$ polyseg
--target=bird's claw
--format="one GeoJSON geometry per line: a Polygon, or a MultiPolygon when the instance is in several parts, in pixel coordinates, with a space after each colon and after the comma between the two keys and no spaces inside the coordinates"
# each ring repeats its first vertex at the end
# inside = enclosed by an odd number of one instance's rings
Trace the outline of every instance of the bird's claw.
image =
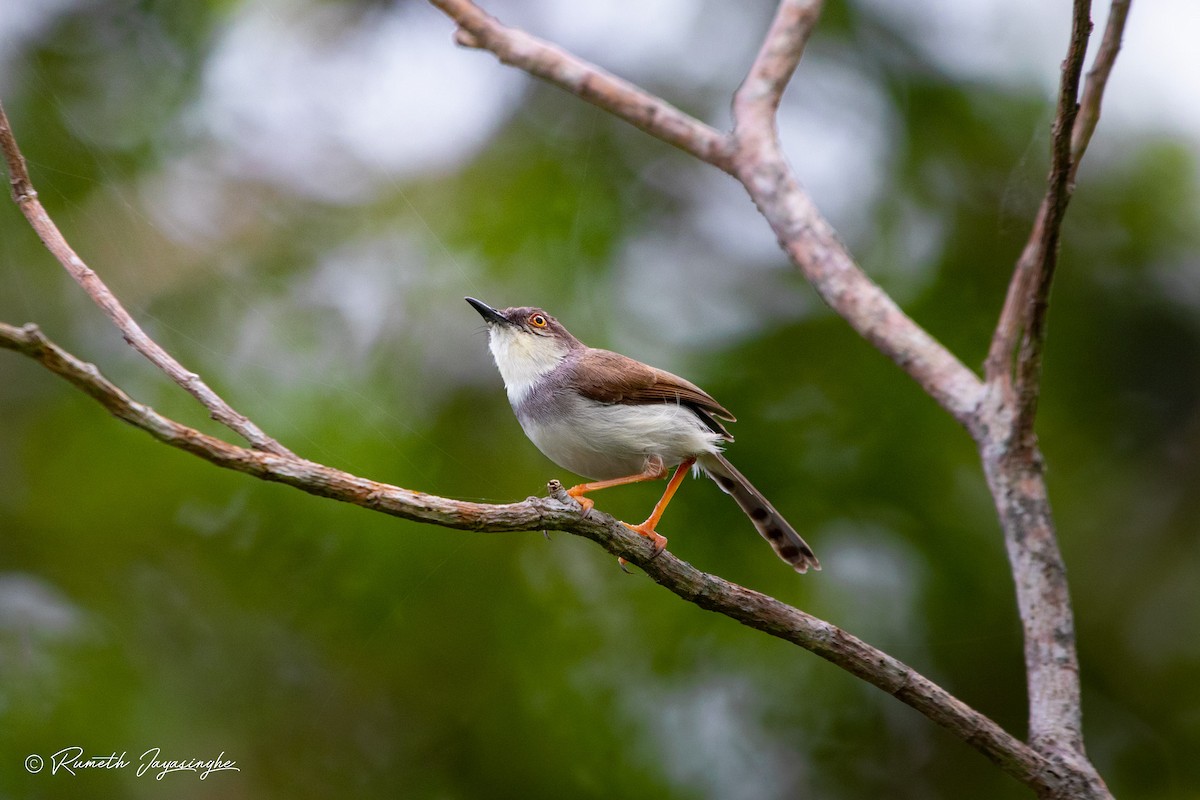
{"type": "Polygon", "coordinates": [[[571,494],[568,490],[568,494],[578,503],[581,508],[581,516],[586,519],[590,514],[595,505],[595,501],[585,496],[571,494]]]}
{"type": "Polygon", "coordinates": [[[650,560],[652,560],[660,555],[666,548],[668,542],[667,538],[659,534],[651,528],[646,527],[644,522],[642,525],[631,525],[628,523],[622,523],[635,532],[650,539],[653,546],[653,551],[650,560]]]}

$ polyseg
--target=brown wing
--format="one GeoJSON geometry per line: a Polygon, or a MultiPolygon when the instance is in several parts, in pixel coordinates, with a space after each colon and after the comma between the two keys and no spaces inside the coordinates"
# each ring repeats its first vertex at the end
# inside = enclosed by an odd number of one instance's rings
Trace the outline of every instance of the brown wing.
{"type": "Polygon", "coordinates": [[[590,349],[581,357],[577,389],[583,396],[605,403],[634,403],[678,402],[691,407],[714,431],[731,440],[729,433],[715,418],[736,422],[735,417],[712,397],[694,384],[678,376],[606,350],[590,349]]]}

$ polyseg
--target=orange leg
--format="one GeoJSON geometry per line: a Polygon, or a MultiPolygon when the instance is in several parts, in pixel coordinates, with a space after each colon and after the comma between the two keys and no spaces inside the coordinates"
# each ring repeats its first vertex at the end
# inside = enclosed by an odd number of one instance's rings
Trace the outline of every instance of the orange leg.
{"type": "Polygon", "coordinates": [[[637,482],[660,479],[666,475],[667,471],[661,458],[656,456],[648,460],[644,472],[633,475],[601,481],[585,483],[571,487],[566,493],[577,500],[583,508],[585,514],[594,507],[594,501],[584,496],[586,493],[637,482]]]}
{"type": "Polygon", "coordinates": [[[655,556],[662,552],[667,543],[667,539],[657,533],[655,529],[673,496],[681,484],[687,473],[694,463],[695,459],[687,459],[680,463],[649,518],[639,525],[631,525],[624,523],[633,530],[651,539],[655,546],[655,556]]]}
{"type": "MultiPolygon", "coordinates": [[[[667,546],[667,539],[656,532],[656,527],[673,496],[681,484],[687,472],[696,460],[692,458],[681,462],[649,518],[639,525],[624,524],[632,530],[650,539],[654,546],[654,556],[660,554],[667,546]]],[[[634,475],[601,481],[579,484],[568,489],[566,493],[578,501],[586,514],[594,507],[594,501],[584,496],[586,493],[612,487],[663,478],[668,472],[661,458],[654,457],[648,461],[644,471],[634,475]]],[[[618,558],[623,570],[626,563],[625,559],[618,558]]]]}

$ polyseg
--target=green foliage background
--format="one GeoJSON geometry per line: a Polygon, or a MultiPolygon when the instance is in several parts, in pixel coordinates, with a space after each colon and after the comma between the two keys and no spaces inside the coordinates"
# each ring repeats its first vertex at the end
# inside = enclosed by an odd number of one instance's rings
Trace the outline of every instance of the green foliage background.
{"type": "MultiPolygon", "coordinates": [[[[94,1],[61,16],[29,40],[3,79],[4,100],[45,203],[75,247],[156,338],[264,428],[302,455],[381,480],[452,497],[501,502],[541,492],[548,477],[570,479],[526,442],[509,411],[466,293],[502,305],[540,303],[583,337],[692,377],[741,417],[730,454],[813,543],[827,569],[800,579],[777,562],[732,504],[706,482],[688,483],[661,528],[678,556],[827,618],[896,655],[1021,736],[1025,711],[1020,631],[1000,535],[969,439],[898,371],[830,314],[777,253],[733,263],[698,236],[697,194],[720,194],[752,237],[770,236],[723,177],[554,89],[520,78],[511,111],[485,144],[456,163],[380,182],[373,191],[322,200],[249,173],[224,180],[217,234],[192,238],[162,224],[147,186],[186,179],[168,168],[186,154],[215,172],[224,146],[189,122],[215,42],[242,3],[94,1]]],[[[681,602],[571,536],[465,534],[393,520],[223,471],[150,441],[26,359],[0,353],[0,797],[486,797],[825,798],[1028,797],[1024,789],[913,711],[807,654],[681,602]],[[176,757],[234,757],[241,772],[139,779],[127,770],[69,776],[26,773],[23,760],[77,743],[95,755],[159,747],[176,757]]],[[[1199,593],[1200,314],[1196,154],[1151,121],[1136,130],[1101,126],[1069,215],[1053,304],[1039,429],[1077,614],[1089,751],[1119,797],[1186,798],[1200,791],[1199,593]]],[[[855,4],[830,5],[797,85],[836,65],[886,101],[885,154],[870,168],[881,189],[833,219],[866,269],[968,364],[979,365],[1040,191],[1051,108],[1047,91],[1020,81],[969,79],[932,64],[908,33],[855,4]]],[[[164,413],[220,435],[190,399],[139,359],[43,250],[12,205],[0,204],[0,320],[39,323],[52,338],[164,413]]],[[[652,88],[716,125],[754,47],[749,37],[733,69],[683,86],[666,79],[652,88]]],[[[437,19],[421,4],[323,3],[301,8],[355,27],[395,14],[437,19]]],[[[600,505],[625,519],[644,515],[661,486],[613,490],[600,505]]],[[[766,25],[767,7],[740,12],[766,25]]]]}

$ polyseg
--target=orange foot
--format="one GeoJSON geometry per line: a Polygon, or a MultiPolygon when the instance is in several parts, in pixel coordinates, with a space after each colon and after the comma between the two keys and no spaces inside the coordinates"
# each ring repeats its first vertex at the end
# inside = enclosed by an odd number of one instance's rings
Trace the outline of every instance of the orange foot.
{"type": "Polygon", "coordinates": [[[667,538],[659,534],[650,526],[649,521],[638,525],[632,525],[628,523],[622,523],[627,527],[651,540],[654,548],[651,558],[655,558],[665,550],[668,542],[667,538]]]}
{"type": "MultiPolygon", "coordinates": [[[[621,523],[628,528],[650,539],[654,546],[654,550],[651,559],[655,558],[665,550],[668,540],[649,527],[646,522],[636,526],[625,522],[621,523]]],[[[628,561],[622,557],[618,557],[618,563],[622,571],[628,574],[633,574],[626,568],[628,561]]]]}

